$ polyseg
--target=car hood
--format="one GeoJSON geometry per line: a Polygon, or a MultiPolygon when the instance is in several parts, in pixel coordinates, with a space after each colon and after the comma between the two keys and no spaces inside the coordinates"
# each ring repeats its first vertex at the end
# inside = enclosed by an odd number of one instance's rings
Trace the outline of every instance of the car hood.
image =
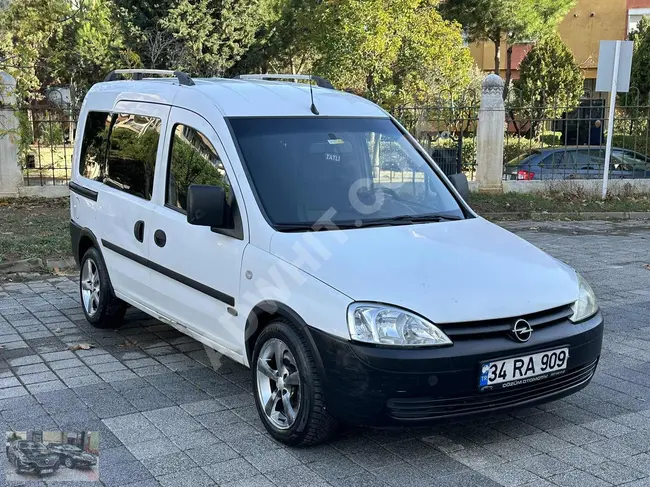
{"type": "Polygon", "coordinates": [[[387,303],[414,311],[437,323],[463,322],[520,316],[572,303],[578,296],[578,285],[575,271],[519,237],[481,218],[473,218],[459,221],[302,233],[276,233],[271,241],[270,252],[357,301],[370,301],[387,303]]]}
{"type": "Polygon", "coordinates": [[[25,455],[25,457],[31,460],[37,461],[51,459],[49,460],[55,461],[58,457],[58,456],[49,452],[39,453],[23,450],[20,451],[25,455]]]}

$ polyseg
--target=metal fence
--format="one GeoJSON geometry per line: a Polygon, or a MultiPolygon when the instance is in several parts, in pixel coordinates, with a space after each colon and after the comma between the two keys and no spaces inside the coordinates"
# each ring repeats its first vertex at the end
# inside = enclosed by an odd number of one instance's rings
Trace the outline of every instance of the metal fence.
{"type": "Polygon", "coordinates": [[[71,175],[73,146],[77,127],[78,110],[73,108],[62,108],[54,106],[34,107],[15,110],[15,114],[18,120],[18,126],[17,141],[19,149],[19,162],[22,168],[24,185],[31,186],[64,185],[69,181],[71,175]]]}
{"type": "Polygon", "coordinates": [[[470,179],[474,179],[476,167],[476,151],[475,136],[478,124],[478,116],[480,101],[480,92],[471,90],[459,96],[441,96],[432,103],[421,107],[398,107],[390,111],[414,136],[433,158],[446,175],[464,172],[470,179]]]}
{"type": "MultiPolygon", "coordinates": [[[[562,96],[548,98],[541,94],[530,97],[511,89],[505,104],[506,118],[504,133],[503,178],[513,180],[602,179],[604,174],[606,137],[610,130],[607,126],[608,100],[587,92],[578,102],[568,104],[562,96]]],[[[425,107],[397,109],[393,112],[427,149],[446,174],[464,172],[470,180],[474,179],[476,167],[476,131],[478,124],[479,98],[471,95],[449,103],[425,107]]],[[[610,179],[650,179],[650,98],[639,95],[638,90],[632,89],[628,94],[619,96],[614,119],[612,153],[609,172],[610,179]]]]}
{"type": "Polygon", "coordinates": [[[524,96],[514,90],[506,103],[506,124],[504,148],[504,178],[515,180],[542,180],[603,179],[605,166],[605,145],[608,134],[613,133],[609,175],[610,179],[641,179],[650,178],[650,133],[649,129],[650,111],[650,99],[639,96],[638,90],[633,90],[629,93],[620,96],[617,102],[613,126],[607,128],[608,100],[588,93],[578,102],[569,104],[560,96],[548,100],[541,95],[536,97],[524,96]]]}
{"type": "MultiPolygon", "coordinates": [[[[542,96],[533,97],[532,102],[511,89],[506,105],[506,123],[504,129],[504,179],[518,180],[561,179],[603,179],[605,159],[605,140],[609,129],[606,125],[608,109],[607,100],[587,93],[577,104],[567,104],[558,99],[547,100],[542,96]]],[[[479,120],[480,92],[468,92],[458,97],[441,97],[426,106],[412,107],[397,107],[390,111],[422,144],[446,174],[464,172],[471,181],[476,177],[476,133],[479,120]]],[[[25,186],[65,185],[71,176],[72,152],[77,126],[78,108],[54,104],[16,110],[19,121],[19,155],[25,186]]],[[[650,178],[650,98],[640,96],[635,89],[619,97],[613,128],[613,147],[610,168],[610,179],[631,179],[650,178]]]]}

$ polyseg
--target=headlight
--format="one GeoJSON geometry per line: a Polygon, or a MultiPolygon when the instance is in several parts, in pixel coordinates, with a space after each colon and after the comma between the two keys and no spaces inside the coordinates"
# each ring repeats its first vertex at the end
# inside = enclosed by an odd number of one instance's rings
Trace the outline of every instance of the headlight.
{"type": "Polygon", "coordinates": [[[426,320],[410,312],[386,305],[370,303],[354,303],[349,306],[347,316],[349,332],[352,340],[383,345],[402,346],[430,346],[451,345],[452,341],[439,329],[434,325],[426,320]]]}
{"type": "Polygon", "coordinates": [[[573,313],[569,320],[575,323],[585,320],[597,313],[598,309],[595,295],[591,287],[580,274],[576,273],[578,278],[579,290],[578,300],[571,306],[573,313]]]}

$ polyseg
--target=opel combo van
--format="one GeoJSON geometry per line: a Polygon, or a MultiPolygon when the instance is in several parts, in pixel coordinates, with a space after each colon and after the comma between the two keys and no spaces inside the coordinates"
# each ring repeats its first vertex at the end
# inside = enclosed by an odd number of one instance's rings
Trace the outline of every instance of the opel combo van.
{"type": "Polygon", "coordinates": [[[117,328],[132,305],[251,369],[254,400],[264,426],[275,439],[291,445],[320,443],[331,435],[339,422],[372,426],[415,425],[496,413],[560,398],[584,388],[594,375],[601,350],[604,323],[591,287],[575,270],[476,214],[464,199],[463,177],[447,178],[413,137],[383,109],[360,97],[332,89],[326,80],[306,75],[243,76],[239,79],[193,79],[181,72],[151,72],[168,76],[154,79],[148,71],[119,70],[89,90],[81,110],[70,189],[72,249],[80,267],[80,293],[85,317],[96,328],[117,328]]]}

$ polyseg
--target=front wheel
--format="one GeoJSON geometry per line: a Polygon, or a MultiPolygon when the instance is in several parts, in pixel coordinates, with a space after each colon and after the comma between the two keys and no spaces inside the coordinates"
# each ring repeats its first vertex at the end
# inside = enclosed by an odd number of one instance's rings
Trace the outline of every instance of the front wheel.
{"type": "Polygon", "coordinates": [[[313,445],[323,442],[331,436],[336,429],[336,422],[326,410],[323,386],[317,370],[312,351],[305,337],[288,322],[282,319],[278,319],[267,326],[261,333],[256,342],[251,365],[255,392],[255,400],[259,415],[267,431],[277,440],[288,445],[313,445]]]}
{"type": "Polygon", "coordinates": [[[74,468],[74,463],[71,458],[67,457],[64,461],[65,466],[70,469],[74,468]]]}
{"type": "Polygon", "coordinates": [[[96,328],[118,328],[123,324],[123,320],[126,310],[126,304],[114,295],[111,287],[107,268],[101,255],[95,247],[90,247],[82,257],[80,276],[80,292],[83,310],[87,321],[96,328]]]}

